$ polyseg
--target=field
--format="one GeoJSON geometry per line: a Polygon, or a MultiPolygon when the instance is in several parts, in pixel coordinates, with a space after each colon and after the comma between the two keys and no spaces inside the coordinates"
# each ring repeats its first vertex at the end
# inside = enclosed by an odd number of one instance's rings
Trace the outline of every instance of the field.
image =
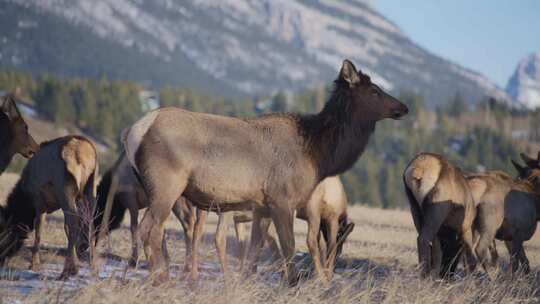
{"type": "MultiPolygon", "coordinates": [[[[416,234],[408,211],[384,210],[355,206],[350,208],[349,215],[356,226],[345,246],[332,283],[327,283],[313,279],[303,281],[294,289],[282,285],[275,264],[265,263],[259,270],[257,275],[246,279],[237,274],[236,259],[232,256],[235,244],[232,228],[229,233],[229,260],[233,275],[226,288],[218,265],[213,242],[213,233],[216,223],[216,216],[211,217],[205,231],[204,243],[201,249],[201,280],[196,284],[191,284],[183,276],[184,253],[183,236],[177,220],[170,217],[167,223],[168,250],[172,260],[170,281],[158,287],[152,287],[147,278],[146,262],[137,270],[127,269],[125,261],[130,254],[130,238],[127,219],[122,228],[112,234],[99,249],[101,255],[99,273],[93,273],[83,261],[80,275],[65,282],[55,280],[62,268],[66,242],[62,214],[58,212],[48,216],[42,239],[42,271],[38,273],[28,271],[30,256],[29,246],[33,238],[29,238],[23,250],[8,262],[8,266],[0,269],[0,303],[57,302],[90,303],[155,303],[159,302],[192,303],[252,303],[256,302],[301,303],[465,303],[477,302],[518,303],[538,302],[538,294],[540,262],[540,238],[538,234],[525,246],[533,271],[529,276],[511,277],[508,273],[508,256],[502,243],[498,243],[501,268],[496,279],[490,280],[481,271],[468,276],[462,275],[450,282],[444,281],[421,280],[418,275],[416,251],[416,234]]],[[[305,254],[307,250],[305,243],[306,224],[298,220],[295,224],[297,255],[297,265],[307,269],[308,261],[305,254]]],[[[10,174],[0,176],[0,201],[1,203],[18,176],[10,174]]]]}

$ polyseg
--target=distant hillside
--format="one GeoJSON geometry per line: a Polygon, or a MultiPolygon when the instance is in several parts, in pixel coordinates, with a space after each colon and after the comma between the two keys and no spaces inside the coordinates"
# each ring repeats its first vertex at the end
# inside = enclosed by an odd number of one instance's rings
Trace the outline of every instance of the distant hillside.
{"type": "Polygon", "coordinates": [[[102,77],[136,80],[150,86],[169,84],[191,87],[222,96],[265,94],[281,90],[299,90],[331,81],[344,58],[351,58],[363,70],[373,75],[374,80],[388,89],[398,90],[405,89],[424,95],[431,106],[445,102],[458,93],[470,102],[476,102],[487,95],[500,99],[508,99],[507,95],[484,76],[433,55],[413,42],[395,25],[368,5],[357,1],[307,1],[233,0],[170,1],[166,0],[146,1],[108,0],[85,1],[79,0],[11,0],[0,3],[0,66],[27,70],[37,73],[46,72],[69,76],[102,77]]]}

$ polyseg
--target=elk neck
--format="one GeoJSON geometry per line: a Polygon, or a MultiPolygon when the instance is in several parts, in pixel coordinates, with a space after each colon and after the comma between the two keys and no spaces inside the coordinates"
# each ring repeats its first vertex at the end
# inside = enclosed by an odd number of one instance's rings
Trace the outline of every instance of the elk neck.
{"type": "Polygon", "coordinates": [[[335,88],[328,102],[320,113],[313,115],[299,116],[299,126],[300,132],[304,139],[306,153],[310,156],[318,171],[318,177],[321,180],[329,176],[340,174],[351,168],[358,159],[367,145],[370,135],[374,132],[376,120],[366,117],[352,119],[351,101],[348,92],[343,89],[335,88]]]}
{"type": "Polygon", "coordinates": [[[36,214],[34,206],[32,202],[32,196],[23,189],[21,181],[20,179],[8,197],[6,206],[3,211],[5,216],[10,222],[11,225],[15,231],[25,234],[34,229],[34,219],[36,214]]]}
{"type": "Polygon", "coordinates": [[[11,137],[8,118],[2,113],[0,113],[0,175],[6,169],[10,162],[13,156],[13,154],[10,150],[11,143],[12,139],[11,137]]]}

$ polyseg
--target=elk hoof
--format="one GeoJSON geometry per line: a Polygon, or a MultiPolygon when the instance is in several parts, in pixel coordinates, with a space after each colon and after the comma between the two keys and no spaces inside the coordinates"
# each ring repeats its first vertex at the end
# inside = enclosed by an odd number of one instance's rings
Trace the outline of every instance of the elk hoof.
{"type": "Polygon", "coordinates": [[[152,286],[156,287],[161,285],[169,280],[169,275],[167,271],[162,271],[164,272],[157,273],[152,282],[152,286]]]}
{"type": "Polygon", "coordinates": [[[137,260],[132,258],[129,261],[128,266],[131,268],[136,268],[137,264],[137,260]]]}
{"type": "Polygon", "coordinates": [[[64,269],[60,276],[59,275],[58,280],[66,280],[70,277],[78,274],[78,269],[74,268],[69,268],[71,269],[64,269]]]}

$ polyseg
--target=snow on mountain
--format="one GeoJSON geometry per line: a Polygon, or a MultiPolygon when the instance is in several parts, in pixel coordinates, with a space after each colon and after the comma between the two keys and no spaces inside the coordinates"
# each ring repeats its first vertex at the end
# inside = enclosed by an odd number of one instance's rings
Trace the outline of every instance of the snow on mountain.
{"type": "MultiPolygon", "coordinates": [[[[36,13],[39,18],[55,18],[87,32],[131,52],[143,54],[137,60],[157,61],[145,67],[149,74],[157,74],[181,61],[183,70],[178,72],[189,76],[193,68],[206,75],[198,77],[205,82],[217,81],[244,94],[256,94],[310,87],[332,81],[344,58],[352,59],[361,70],[370,74],[374,81],[389,90],[410,90],[422,93],[431,104],[444,103],[458,92],[474,103],[487,96],[508,100],[507,94],[482,75],[435,56],[413,42],[394,24],[375,11],[370,5],[362,1],[346,0],[342,1],[324,0],[315,1],[295,0],[204,0],[184,1],[162,0],[147,1],[137,0],[10,0],[0,6],[17,6],[36,13]]],[[[169,83],[182,85],[185,78],[180,79],[172,75],[165,77],[138,75],[139,80],[157,85],[169,83]]],[[[18,28],[23,37],[30,29],[18,28]]],[[[24,58],[19,57],[18,66],[25,66],[24,58]]],[[[120,65],[122,60],[121,55],[114,63],[120,65]]],[[[74,71],[60,71],[69,74],[74,71]]]]}
{"type": "Polygon", "coordinates": [[[520,61],[514,73],[508,82],[506,89],[507,93],[519,104],[531,109],[540,107],[540,50],[538,52],[531,54],[520,61]]]}

